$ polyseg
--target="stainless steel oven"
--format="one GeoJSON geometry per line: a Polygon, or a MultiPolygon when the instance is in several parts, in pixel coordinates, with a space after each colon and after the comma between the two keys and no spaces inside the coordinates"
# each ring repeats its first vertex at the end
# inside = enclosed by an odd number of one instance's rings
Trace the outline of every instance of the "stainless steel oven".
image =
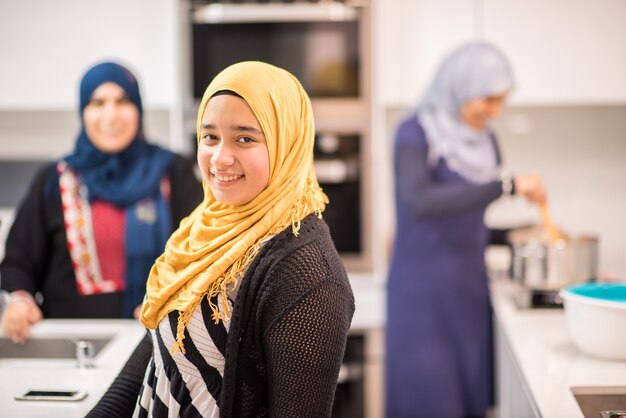
{"type": "Polygon", "coordinates": [[[180,56],[186,64],[182,69],[183,89],[182,107],[186,135],[195,143],[195,115],[199,101],[206,87],[217,73],[230,64],[245,60],[261,60],[283,67],[297,76],[311,97],[316,121],[315,166],[321,185],[329,196],[331,202],[324,215],[336,245],[349,271],[367,272],[372,270],[370,194],[369,158],[371,125],[370,14],[369,0],[321,1],[301,0],[232,0],[228,1],[188,0],[183,15],[187,16],[181,35],[181,44],[187,47],[180,56]]]}
{"type": "Polygon", "coordinates": [[[322,98],[355,98],[359,96],[359,41],[358,10],[339,3],[326,3],[319,5],[311,3],[296,3],[289,5],[282,3],[249,4],[239,5],[213,3],[199,6],[194,10],[193,41],[193,77],[194,97],[200,98],[208,84],[217,73],[227,66],[239,61],[256,60],[269,62],[288,70],[298,78],[311,97],[322,98]],[[339,8],[324,7],[331,5],[339,8]]]}
{"type": "Polygon", "coordinates": [[[337,249],[344,257],[351,256],[358,256],[363,251],[363,238],[361,234],[361,196],[362,168],[360,162],[360,153],[361,137],[356,133],[351,134],[328,132],[321,132],[316,135],[314,152],[316,173],[320,185],[329,198],[330,203],[324,213],[324,217],[330,228],[332,238],[337,249]]]}

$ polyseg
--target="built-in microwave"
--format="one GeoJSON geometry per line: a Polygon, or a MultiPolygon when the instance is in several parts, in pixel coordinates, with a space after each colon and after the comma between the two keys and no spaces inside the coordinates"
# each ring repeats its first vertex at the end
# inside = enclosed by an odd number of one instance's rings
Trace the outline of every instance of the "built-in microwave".
{"type": "Polygon", "coordinates": [[[312,98],[357,98],[360,93],[359,9],[342,3],[331,2],[309,3],[298,2],[290,3],[277,2],[263,3],[202,2],[196,1],[192,12],[193,20],[192,38],[193,48],[193,90],[195,98],[201,98],[206,87],[217,73],[233,63],[250,60],[265,61],[286,69],[295,75],[312,98]]]}

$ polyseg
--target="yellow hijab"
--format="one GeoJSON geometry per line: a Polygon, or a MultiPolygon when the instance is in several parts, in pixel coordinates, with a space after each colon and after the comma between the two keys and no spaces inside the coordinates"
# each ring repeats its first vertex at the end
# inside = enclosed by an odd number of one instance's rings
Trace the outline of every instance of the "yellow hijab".
{"type": "MultiPolygon", "coordinates": [[[[249,105],[259,122],[266,138],[270,163],[270,174],[268,186],[250,202],[240,206],[225,205],[217,201],[204,183],[204,200],[180,225],[167,242],[165,250],[152,267],[147,283],[147,296],[142,308],[141,321],[148,328],[155,329],[163,318],[173,311],[178,311],[177,347],[183,349],[184,330],[191,316],[202,300],[219,294],[225,303],[228,291],[236,286],[239,277],[257,253],[260,241],[291,226],[296,236],[302,219],[315,211],[320,217],[328,200],[318,183],[313,168],[314,121],[310,100],[298,80],[287,71],[263,62],[241,62],[225,69],[215,77],[206,90],[199,107],[197,122],[197,131],[199,136],[202,117],[208,102],[215,93],[222,90],[230,90],[241,96],[249,105]]],[[[227,310],[222,316],[215,304],[211,305],[215,322],[231,315],[227,310]]]]}

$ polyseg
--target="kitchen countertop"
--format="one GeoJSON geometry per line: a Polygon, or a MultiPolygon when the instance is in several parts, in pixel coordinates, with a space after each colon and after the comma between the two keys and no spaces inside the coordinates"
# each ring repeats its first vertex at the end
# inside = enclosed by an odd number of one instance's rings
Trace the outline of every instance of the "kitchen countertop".
{"type": "MultiPolygon", "coordinates": [[[[33,328],[33,338],[74,335],[85,337],[115,335],[114,339],[96,356],[94,369],[77,369],[75,360],[34,360],[0,359],[0,404],[3,416],[61,418],[82,417],[97,401],[121,368],[132,349],[144,335],[144,328],[134,320],[45,320],[33,328]],[[78,402],[18,402],[13,400],[13,396],[26,390],[37,389],[83,389],[90,393],[85,400],[78,402]]],[[[589,357],[579,352],[573,344],[567,329],[563,311],[556,309],[519,309],[513,299],[514,288],[508,279],[491,280],[491,291],[496,323],[506,339],[519,372],[538,412],[545,418],[574,418],[583,416],[570,390],[571,386],[626,386],[626,362],[606,361],[589,357]]],[[[382,329],[385,321],[385,308],[384,283],[369,276],[349,275],[357,304],[351,332],[362,332],[373,329],[382,329]]]]}
{"type": "MultiPolygon", "coordinates": [[[[78,369],[75,359],[0,359],[0,416],[23,417],[67,418],[82,417],[95,405],[119,371],[132,350],[145,334],[145,328],[135,320],[44,320],[32,328],[32,338],[79,336],[85,338],[103,336],[115,336],[95,358],[95,367],[87,369],[78,369]],[[43,389],[64,390],[79,389],[88,391],[88,397],[81,401],[70,402],[14,401],[13,396],[30,389],[43,389]]],[[[379,329],[384,326],[385,310],[384,284],[370,275],[349,275],[355,297],[356,309],[351,328],[351,333],[359,333],[374,329],[379,329]]]]}
{"type": "Polygon", "coordinates": [[[515,290],[508,279],[491,280],[492,301],[496,322],[508,343],[519,371],[541,416],[545,418],[574,418],[583,416],[574,397],[570,391],[571,386],[626,386],[626,362],[610,361],[592,358],[579,352],[573,344],[567,328],[563,310],[559,309],[521,309],[517,307],[512,295],[515,290]]]}
{"type": "Polygon", "coordinates": [[[355,311],[351,325],[351,331],[356,332],[365,330],[380,329],[384,327],[386,318],[386,282],[380,277],[369,274],[348,273],[355,300],[355,311]]]}
{"type": "Polygon", "coordinates": [[[75,359],[0,359],[0,416],[5,417],[25,417],[66,418],[83,417],[95,405],[119,371],[132,350],[145,334],[145,328],[135,320],[44,320],[32,328],[31,338],[42,338],[76,336],[84,338],[110,336],[115,337],[96,355],[93,368],[78,369],[75,359]],[[84,400],[76,402],[46,401],[15,401],[13,397],[30,389],[69,390],[86,390],[89,394],[84,400]]]}

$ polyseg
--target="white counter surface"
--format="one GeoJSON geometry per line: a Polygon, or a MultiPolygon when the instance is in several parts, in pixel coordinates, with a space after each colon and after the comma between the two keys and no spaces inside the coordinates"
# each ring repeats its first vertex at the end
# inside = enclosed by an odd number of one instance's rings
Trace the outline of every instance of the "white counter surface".
{"type": "MultiPolygon", "coordinates": [[[[112,341],[106,345],[95,358],[95,367],[87,369],[78,369],[74,359],[45,360],[41,359],[0,359],[0,417],[16,417],[75,418],[82,417],[95,405],[119,371],[132,350],[144,335],[146,329],[135,320],[44,320],[32,328],[32,338],[79,336],[84,338],[115,335],[112,341]],[[72,402],[14,401],[14,395],[30,389],[70,390],[80,389],[88,391],[88,397],[81,401],[72,402]]],[[[360,332],[380,328],[384,325],[385,310],[384,305],[384,285],[370,276],[358,277],[350,277],[355,297],[356,311],[353,319],[351,332],[360,332]]]]}
{"type": "Polygon", "coordinates": [[[515,290],[506,279],[491,282],[493,305],[497,323],[505,337],[537,409],[543,418],[574,418],[583,416],[574,397],[570,391],[571,386],[626,386],[626,362],[605,361],[589,357],[579,352],[573,344],[567,328],[563,311],[558,309],[519,309],[513,299],[512,292],[515,290]]]}
{"type": "Polygon", "coordinates": [[[352,320],[351,327],[352,332],[359,331],[384,328],[386,317],[386,284],[381,278],[371,275],[362,275],[351,273],[349,277],[355,300],[355,312],[352,320]]]}
{"type": "Polygon", "coordinates": [[[56,359],[52,360],[36,359],[0,359],[0,417],[16,417],[75,418],[82,417],[95,405],[119,371],[129,354],[145,334],[145,328],[133,320],[44,320],[32,328],[32,338],[77,336],[82,338],[105,336],[114,336],[112,340],[99,352],[95,359],[93,368],[79,369],[75,359],[56,359]],[[73,402],[15,401],[14,395],[32,389],[67,390],[81,389],[88,392],[88,397],[81,401],[73,402]]]}
{"type": "MultiPolygon", "coordinates": [[[[0,416],[60,418],[82,417],[95,404],[117,374],[132,349],[144,335],[144,328],[134,320],[46,320],[33,328],[33,338],[74,335],[85,337],[115,335],[114,339],[96,356],[94,369],[77,369],[75,360],[0,360],[0,416]],[[13,400],[13,396],[28,389],[82,389],[90,393],[85,400],[78,402],[18,402],[13,400]]],[[[537,411],[545,418],[583,418],[582,414],[570,390],[571,386],[626,386],[626,362],[603,361],[583,355],[574,346],[569,335],[562,310],[544,309],[519,309],[511,296],[514,290],[506,280],[496,280],[491,283],[492,297],[496,321],[510,348],[518,369],[535,404],[537,411]]],[[[356,302],[356,310],[352,326],[352,332],[383,327],[385,317],[384,284],[370,279],[361,280],[351,276],[356,302]]]]}

